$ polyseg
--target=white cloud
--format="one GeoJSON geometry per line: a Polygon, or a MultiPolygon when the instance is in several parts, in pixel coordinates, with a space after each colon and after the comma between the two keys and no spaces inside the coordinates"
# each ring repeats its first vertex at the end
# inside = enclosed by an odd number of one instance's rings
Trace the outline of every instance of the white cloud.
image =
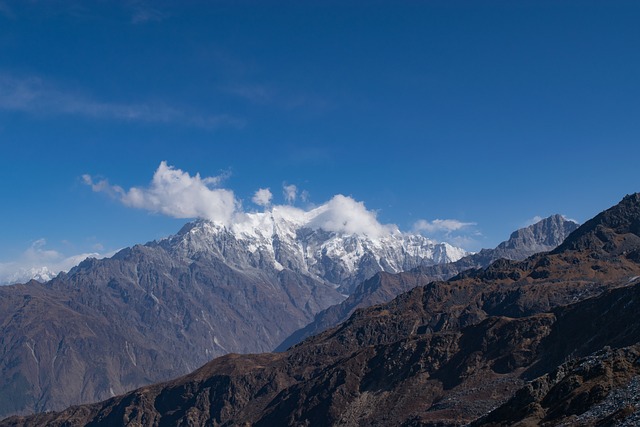
{"type": "Polygon", "coordinates": [[[177,123],[202,128],[214,128],[224,125],[240,127],[244,125],[243,120],[224,114],[206,115],[185,111],[162,104],[111,103],[98,101],[78,93],[62,90],[38,77],[16,77],[5,74],[0,74],[0,109],[42,115],[69,115],[80,116],[97,119],[104,119],[139,122],[177,123]]]}
{"type": "Polygon", "coordinates": [[[271,204],[272,196],[273,196],[269,188],[262,188],[257,190],[252,199],[252,202],[260,206],[267,207],[271,204]]]}
{"type": "Polygon", "coordinates": [[[397,230],[397,227],[390,225],[382,225],[377,221],[375,212],[367,210],[363,202],[355,201],[353,198],[342,195],[336,195],[326,203],[313,210],[315,214],[308,225],[313,228],[320,228],[328,231],[341,232],[351,234],[364,234],[373,237],[380,237],[391,233],[397,230]]]}
{"type": "MultiPolygon", "coordinates": [[[[83,182],[91,187],[93,191],[105,193],[115,198],[125,205],[177,218],[201,218],[219,222],[228,225],[234,222],[242,222],[247,218],[234,194],[231,190],[220,188],[212,188],[221,183],[221,177],[209,177],[201,178],[199,174],[193,176],[162,161],[148,187],[133,187],[128,190],[116,185],[112,185],[105,179],[96,181],[89,175],[82,175],[83,182]]],[[[295,215],[309,227],[352,234],[365,234],[374,238],[398,231],[396,225],[381,225],[376,218],[376,213],[367,209],[363,203],[342,195],[336,195],[326,203],[307,211],[284,205],[276,207],[295,215]]],[[[270,205],[273,196],[269,188],[260,188],[251,199],[255,204],[266,207],[270,205]]],[[[297,192],[296,186],[284,186],[286,190],[290,201],[297,192]]],[[[300,196],[306,198],[307,194],[303,192],[300,196]]]]}
{"type": "Polygon", "coordinates": [[[84,253],[68,256],[61,253],[55,250],[45,248],[46,244],[46,239],[38,239],[31,244],[16,260],[0,263],[0,285],[26,282],[33,278],[43,281],[48,280],[56,276],[60,271],[67,271],[89,257],[102,258],[106,256],[110,256],[114,253],[103,254],[95,252],[89,253],[84,253]]]}
{"type": "Polygon", "coordinates": [[[112,185],[106,179],[100,180],[96,182],[89,174],[85,174],[81,176],[83,183],[90,186],[94,192],[104,192],[112,197],[116,197],[125,195],[125,192],[120,186],[112,185]]]}
{"type": "Polygon", "coordinates": [[[421,219],[414,223],[414,230],[418,232],[437,233],[448,233],[461,230],[468,227],[476,225],[476,223],[470,222],[464,222],[453,219],[436,219],[432,221],[429,221],[421,219]]]}
{"type": "MultiPolygon", "coordinates": [[[[231,190],[215,187],[221,183],[221,177],[209,177],[201,178],[199,174],[191,176],[186,172],[168,165],[164,160],[156,171],[150,184],[146,187],[133,187],[127,190],[103,180],[96,181],[89,175],[83,175],[83,181],[95,191],[109,194],[125,205],[178,218],[200,218],[214,221],[238,228],[251,227],[252,221],[258,220],[255,213],[247,213],[242,210],[242,205],[231,190]]],[[[361,234],[376,238],[398,233],[398,226],[391,224],[382,224],[378,221],[376,212],[367,209],[363,202],[357,201],[351,197],[338,194],[323,204],[305,210],[289,205],[297,198],[306,201],[308,193],[299,191],[295,185],[283,185],[284,198],[288,204],[271,206],[273,195],[269,188],[261,188],[252,195],[252,202],[257,205],[271,208],[272,214],[276,212],[297,223],[301,226],[348,234],[361,234]]],[[[465,229],[476,224],[451,219],[443,220],[437,219],[433,221],[419,220],[414,226],[414,232],[430,232],[439,233],[447,237],[462,238],[451,233],[465,229]]]]}
{"type": "Polygon", "coordinates": [[[476,238],[483,236],[473,227],[477,225],[475,222],[465,222],[454,219],[437,219],[430,221],[422,219],[414,222],[413,229],[415,232],[424,233],[430,238],[440,241],[444,241],[451,244],[465,249],[471,251],[478,250],[480,242],[476,238]]]}
{"type": "Polygon", "coordinates": [[[83,181],[91,187],[93,191],[106,193],[119,200],[126,206],[142,209],[176,218],[203,218],[223,223],[228,224],[239,207],[239,203],[236,199],[232,191],[214,187],[219,185],[224,176],[201,178],[199,174],[191,177],[188,173],[170,166],[162,160],[148,187],[132,187],[127,191],[116,185],[110,185],[107,180],[94,181],[90,175],[83,175],[83,181]]]}
{"type": "Polygon", "coordinates": [[[293,204],[296,200],[298,191],[297,186],[292,184],[290,185],[283,184],[283,194],[285,199],[288,204],[293,204]]]}

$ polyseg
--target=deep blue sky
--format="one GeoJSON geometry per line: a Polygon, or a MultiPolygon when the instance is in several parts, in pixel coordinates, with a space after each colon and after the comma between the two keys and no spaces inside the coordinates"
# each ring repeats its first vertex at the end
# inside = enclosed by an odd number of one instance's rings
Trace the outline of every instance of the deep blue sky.
{"type": "Polygon", "coordinates": [[[453,219],[472,224],[455,235],[472,238],[467,248],[492,247],[535,216],[561,213],[583,222],[640,187],[640,4],[636,1],[380,1],[362,2],[174,1],[0,1],[0,264],[18,259],[33,243],[68,256],[83,252],[106,251],[172,234],[186,221],[127,207],[107,194],[93,191],[81,181],[83,173],[127,188],[147,186],[161,160],[194,176],[229,175],[221,185],[242,201],[245,210],[260,209],[250,201],[256,189],[270,187],[276,204],[284,202],[280,189],[285,182],[309,193],[309,203],[322,204],[336,194],[348,195],[376,211],[379,220],[410,231],[417,220],[453,219]]]}

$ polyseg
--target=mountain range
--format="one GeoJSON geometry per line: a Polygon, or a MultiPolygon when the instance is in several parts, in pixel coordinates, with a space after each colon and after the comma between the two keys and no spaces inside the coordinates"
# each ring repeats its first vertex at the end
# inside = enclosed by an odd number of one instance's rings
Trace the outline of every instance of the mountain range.
{"type": "Polygon", "coordinates": [[[356,284],[380,271],[397,272],[423,265],[454,261],[466,255],[465,251],[445,243],[437,243],[420,235],[402,233],[389,227],[371,234],[327,231],[329,221],[318,208],[303,218],[285,207],[276,207],[267,212],[248,214],[230,226],[202,220],[187,224],[175,236],[122,250],[112,257],[98,260],[90,258],[44,284],[34,280],[24,284],[0,287],[0,416],[60,409],[72,404],[101,400],[143,385],[185,374],[217,356],[235,352],[244,353],[270,351],[293,332],[311,322],[316,313],[343,300],[356,284]]]}
{"type": "Polygon", "coordinates": [[[470,254],[454,262],[419,266],[408,274],[390,274],[380,272],[359,284],[347,299],[338,304],[328,307],[317,314],[312,322],[290,335],[275,350],[282,351],[306,338],[319,333],[344,321],[358,308],[366,307],[390,301],[399,294],[421,285],[425,285],[435,280],[447,280],[466,270],[485,268],[498,259],[522,260],[538,252],[550,251],[562,243],[569,234],[578,228],[579,224],[560,215],[556,214],[513,232],[508,240],[501,243],[494,249],[482,249],[479,253],[470,254]]]}
{"type": "MultiPolygon", "coordinates": [[[[94,404],[73,407],[61,412],[9,418],[0,423],[7,426],[75,425],[227,425],[354,426],[547,425],[636,425],[640,404],[637,393],[640,382],[640,324],[636,318],[640,305],[640,194],[633,194],[579,227],[552,251],[535,254],[521,261],[499,259],[483,269],[470,269],[446,281],[433,281],[401,294],[390,302],[356,310],[346,321],[280,353],[230,354],[217,358],[187,376],[149,386],[94,404]]],[[[400,274],[406,277],[422,274],[416,270],[400,274]]]]}

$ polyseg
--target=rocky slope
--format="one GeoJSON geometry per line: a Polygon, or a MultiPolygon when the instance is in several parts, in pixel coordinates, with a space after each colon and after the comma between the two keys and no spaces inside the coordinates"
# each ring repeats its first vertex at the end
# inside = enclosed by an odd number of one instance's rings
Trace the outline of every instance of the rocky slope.
{"type": "Polygon", "coordinates": [[[417,286],[423,286],[435,280],[446,280],[466,270],[485,268],[497,259],[522,260],[536,253],[550,251],[562,243],[569,234],[578,228],[578,224],[559,215],[553,215],[532,225],[513,232],[508,240],[501,243],[494,249],[484,249],[477,253],[468,255],[454,262],[427,266],[422,264],[409,274],[399,274],[393,275],[381,272],[357,286],[347,299],[318,313],[311,323],[296,331],[288,337],[277,347],[275,351],[283,351],[306,338],[319,333],[344,321],[357,309],[387,302],[396,296],[417,286]]]}
{"type": "Polygon", "coordinates": [[[344,324],[311,338],[285,352],[254,355],[229,355],[213,360],[191,374],[166,383],[149,386],[97,404],[69,408],[63,412],[3,420],[2,426],[66,425],[259,425],[341,425],[346,426],[379,425],[433,426],[460,425],[475,421],[475,425],[535,425],[540,422],[567,423],[583,418],[588,423],[628,422],[635,410],[633,394],[638,382],[637,362],[640,327],[636,316],[640,306],[640,195],[632,195],[578,229],[554,252],[535,255],[521,262],[500,260],[483,270],[473,270],[446,282],[433,282],[404,293],[388,303],[358,310],[344,324]],[[614,404],[616,395],[627,399],[622,406],[614,404]]]}
{"type": "Polygon", "coordinates": [[[125,249],[108,259],[90,259],[44,284],[35,281],[22,285],[0,287],[0,396],[12,396],[0,401],[0,416],[60,409],[72,404],[101,400],[145,384],[185,374],[213,358],[231,352],[243,353],[269,351],[295,330],[309,323],[317,312],[344,299],[342,292],[351,288],[353,283],[382,270],[397,271],[425,263],[430,264],[460,258],[465,252],[446,244],[437,244],[421,236],[404,234],[394,231],[374,236],[340,233],[305,227],[313,218],[299,219],[275,208],[269,212],[249,215],[230,228],[208,221],[189,223],[176,235],[160,241],[125,249]]]}
{"type": "Polygon", "coordinates": [[[640,305],[640,282],[636,278],[633,285],[608,292],[601,297],[555,311],[556,319],[553,329],[541,344],[539,359],[523,375],[530,378],[536,374],[543,373],[518,391],[506,403],[472,424],[494,426],[519,424],[524,425],[636,425],[640,417],[640,397],[637,393],[640,385],[640,322],[636,319],[640,305]]]}

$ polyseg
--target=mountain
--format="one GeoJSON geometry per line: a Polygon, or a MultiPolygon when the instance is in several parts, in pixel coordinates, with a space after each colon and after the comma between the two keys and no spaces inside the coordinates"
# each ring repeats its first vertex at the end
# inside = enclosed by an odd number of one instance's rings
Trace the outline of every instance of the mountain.
{"type": "Polygon", "coordinates": [[[46,266],[42,266],[40,267],[23,268],[12,272],[13,273],[1,279],[0,280],[0,286],[25,282],[31,280],[36,280],[42,282],[50,280],[56,276],[56,273],[52,271],[46,266]]]}
{"type": "Polygon", "coordinates": [[[556,214],[529,226],[513,232],[508,240],[501,243],[494,249],[483,249],[477,253],[468,255],[454,262],[429,266],[423,265],[408,274],[388,274],[381,272],[359,284],[347,299],[318,313],[311,323],[296,331],[288,337],[277,347],[275,351],[283,351],[306,338],[319,333],[344,321],[357,309],[387,302],[399,294],[418,286],[423,286],[435,280],[446,280],[466,270],[484,268],[499,259],[522,260],[536,253],[550,251],[562,243],[569,234],[578,228],[579,224],[556,214]]]}
{"type": "Polygon", "coordinates": [[[73,407],[61,412],[5,419],[0,426],[79,425],[255,425],[359,426],[366,425],[441,426],[464,425],[540,425],[609,425],[634,421],[637,412],[638,360],[640,353],[640,326],[637,315],[640,305],[640,195],[634,194],[577,229],[555,251],[534,255],[522,261],[497,260],[484,270],[471,270],[452,279],[417,287],[384,304],[357,310],[347,321],[281,353],[242,355],[230,354],[214,360],[185,377],[146,387],[99,403],[73,407]]]}
{"type": "Polygon", "coordinates": [[[395,273],[420,266],[454,262],[467,255],[466,251],[446,243],[438,243],[418,234],[403,233],[392,227],[369,234],[328,231],[323,228],[324,224],[315,224],[323,212],[321,207],[301,215],[298,211],[281,206],[262,213],[247,214],[229,226],[203,220],[188,224],[176,235],[160,242],[171,254],[189,258],[196,256],[214,254],[230,265],[243,269],[248,267],[275,270],[289,269],[321,281],[332,283],[344,293],[349,294],[357,284],[380,271],[395,273]]]}
{"type": "Polygon", "coordinates": [[[437,244],[421,236],[403,234],[392,229],[370,235],[325,230],[315,225],[322,211],[303,219],[284,208],[264,213],[250,214],[230,227],[208,221],[197,221],[186,225],[175,235],[159,241],[124,249],[108,259],[87,259],[74,268],[45,283],[33,281],[26,284],[0,287],[0,397],[0,416],[60,409],[72,404],[101,400],[146,384],[185,374],[213,358],[231,352],[245,353],[269,351],[295,330],[309,323],[316,313],[343,300],[354,283],[381,270],[396,271],[422,264],[448,261],[463,256],[465,252],[446,244],[437,244]]]}
{"type": "MultiPolygon", "coordinates": [[[[352,224],[342,218],[322,217],[327,213],[327,207],[323,206],[304,212],[288,206],[276,206],[265,212],[238,214],[232,223],[227,225],[205,220],[199,220],[188,224],[177,234],[159,242],[171,252],[184,256],[215,251],[219,257],[231,264],[236,264],[240,267],[264,268],[281,270],[286,267],[317,279],[335,284],[344,293],[350,293],[354,286],[379,271],[398,272],[419,266],[453,262],[467,255],[466,251],[444,242],[439,243],[418,234],[400,232],[395,226],[389,225],[384,226],[358,223],[363,219],[354,219],[352,224]],[[182,250],[176,250],[171,245],[180,245],[182,250]],[[232,240],[236,245],[231,248],[227,246],[232,240]]],[[[46,266],[21,269],[11,274],[0,285],[12,284],[33,279],[42,282],[50,280],[58,274],[46,266]]]]}

